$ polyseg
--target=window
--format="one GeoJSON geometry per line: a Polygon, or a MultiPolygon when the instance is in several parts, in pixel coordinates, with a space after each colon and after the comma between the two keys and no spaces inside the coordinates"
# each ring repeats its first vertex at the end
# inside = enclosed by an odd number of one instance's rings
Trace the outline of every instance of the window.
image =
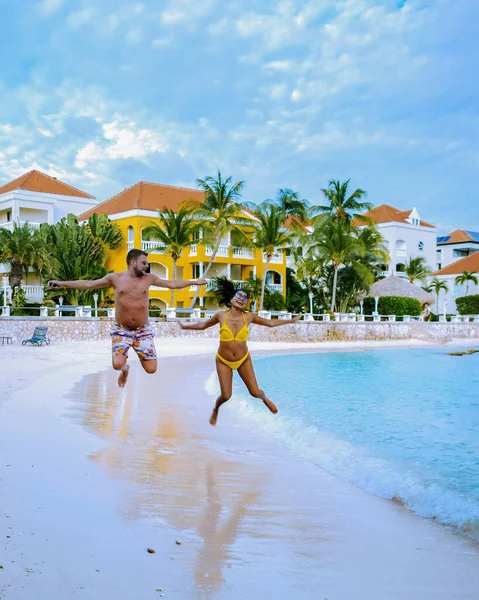
{"type": "Polygon", "coordinates": [[[418,243],[418,251],[421,251],[421,253],[424,249],[424,242],[420,241],[418,243]]]}
{"type": "Polygon", "coordinates": [[[11,215],[12,215],[11,211],[7,211],[7,222],[10,222],[11,220],[11,215]]]}
{"type": "Polygon", "coordinates": [[[129,226],[128,229],[128,242],[132,244],[133,244],[134,240],[134,230],[132,226],[129,226]]]}
{"type": "Polygon", "coordinates": [[[200,264],[198,263],[193,263],[192,266],[192,279],[197,279],[201,277],[200,268],[200,264]]]}
{"type": "Polygon", "coordinates": [[[396,266],[396,272],[404,272],[405,270],[405,265],[402,263],[397,263],[396,266]]]}
{"type": "Polygon", "coordinates": [[[417,226],[419,226],[419,219],[417,218],[412,218],[412,225],[417,226]]]}

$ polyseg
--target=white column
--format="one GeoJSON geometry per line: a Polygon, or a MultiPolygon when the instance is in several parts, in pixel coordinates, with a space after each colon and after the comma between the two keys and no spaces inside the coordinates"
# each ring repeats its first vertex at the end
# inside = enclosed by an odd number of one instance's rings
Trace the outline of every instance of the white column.
{"type": "Polygon", "coordinates": [[[226,275],[228,279],[231,279],[231,265],[229,262],[226,266],[226,275]]]}

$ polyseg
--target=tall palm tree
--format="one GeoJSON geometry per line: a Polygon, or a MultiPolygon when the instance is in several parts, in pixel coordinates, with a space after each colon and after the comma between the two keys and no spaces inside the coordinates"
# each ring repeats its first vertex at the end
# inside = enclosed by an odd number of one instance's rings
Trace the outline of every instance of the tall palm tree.
{"type": "Polygon", "coordinates": [[[436,309],[439,313],[439,295],[441,290],[443,290],[447,293],[449,290],[448,286],[446,282],[435,277],[429,282],[429,283],[425,290],[431,293],[431,292],[435,293],[436,297],[436,309]]]}
{"type": "Polygon", "coordinates": [[[389,263],[390,257],[387,248],[384,244],[383,238],[381,234],[375,226],[368,226],[361,228],[356,228],[355,234],[362,247],[363,251],[359,260],[363,264],[369,268],[375,279],[381,277],[382,265],[389,263]]]}
{"type": "Polygon", "coordinates": [[[15,296],[17,287],[21,285],[23,275],[27,273],[30,268],[41,275],[48,273],[52,263],[52,257],[47,245],[45,245],[42,233],[38,230],[31,228],[28,222],[22,225],[15,222],[11,231],[5,228],[0,228],[0,263],[6,264],[10,266],[9,283],[12,289],[12,297],[15,296]]]}
{"type": "Polygon", "coordinates": [[[277,206],[269,202],[264,202],[258,208],[256,215],[259,220],[259,226],[254,235],[254,244],[264,252],[266,258],[263,276],[259,310],[263,310],[266,280],[269,266],[272,257],[277,249],[281,251],[290,239],[290,234],[282,227],[283,223],[283,211],[277,206]]]}
{"type": "Polygon", "coordinates": [[[351,230],[349,224],[338,219],[332,219],[325,222],[314,230],[312,234],[315,242],[315,246],[319,258],[323,259],[325,263],[331,263],[334,269],[332,286],[331,305],[331,311],[334,311],[336,303],[336,293],[339,267],[346,265],[351,265],[360,271],[364,271],[367,269],[357,261],[358,257],[362,255],[364,251],[361,244],[351,230]]]}
{"type": "Polygon", "coordinates": [[[323,221],[328,218],[349,223],[354,219],[358,220],[363,224],[367,225],[372,223],[371,219],[363,215],[364,212],[371,209],[373,205],[363,199],[367,195],[365,191],[359,188],[350,193],[348,188],[350,180],[343,182],[336,180],[331,180],[327,189],[321,189],[326,201],[325,205],[314,206],[311,213],[318,215],[316,220],[323,221]]]}
{"type": "Polygon", "coordinates": [[[479,280],[477,276],[472,272],[464,271],[464,272],[455,278],[455,283],[461,285],[466,284],[466,291],[465,295],[467,296],[468,292],[468,287],[469,283],[474,283],[472,284],[477,285],[479,284],[479,280]]]}
{"type": "MultiPolygon", "coordinates": [[[[211,240],[212,250],[211,256],[202,277],[206,277],[214,261],[223,237],[229,233],[234,233],[237,239],[241,239],[243,244],[247,247],[251,247],[251,241],[242,227],[253,224],[252,220],[244,217],[240,214],[245,205],[241,200],[241,193],[244,187],[244,181],[232,182],[231,176],[224,179],[219,171],[216,177],[209,176],[197,180],[198,187],[204,191],[205,197],[203,202],[191,200],[184,203],[185,207],[192,210],[194,216],[202,226],[204,232],[205,240],[211,240]]],[[[199,291],[199,286],[194,294],[190,308],[194,307],[199,291]]]]}
{"type": "Polygon", "coordinates": [[[426,263],[424,257],[413,257],[406,263],[404,271],[410,283],[414,283],[415,279],[422,281],[424,281],[429,274],[430,270],[426,263]]]}
{"type": "MultiPolygon", "coordinates": [[[[152,223],[144,229],[144,232],[151,240],[161,242],[165,247],[166,253],[170,254],[173,264],[173,269],[172,278],[176,279],[177,262],[181,255],[183,250],[192,246],[196,242],[194,237],[198,230],[198,225],[191,220],[191,210],[182,206],[176,214],[172,209],[166,208],[159,214],[158,218],[161,223],[152,223]]],[[[175,290],[171,288],[170,303],[170,307],[174,307],[174,300],[175,290]]]]}
{"type": "Polygon", "coordinates": [[[309,217],[308,213],[309,201],[300,198],[299,193],[287,188],[280,188],[278,191],[274,202],[283,213],[285,217],[297,217],[302,221],[306,223],[309,217]]]}

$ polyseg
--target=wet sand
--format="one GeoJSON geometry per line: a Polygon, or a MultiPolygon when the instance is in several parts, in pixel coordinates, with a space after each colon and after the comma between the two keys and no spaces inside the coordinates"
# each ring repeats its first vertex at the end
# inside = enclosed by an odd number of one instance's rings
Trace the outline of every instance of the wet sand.
{"type": "MultiPolygon", "coordinates": [[[[290,455],[278,442],[265,438],[238,418],[227,404],[222,410],[216,429],[207,424],[213,401],[204,391],[204,383],[214,368],[212,357],[213,340],[163,342],[158,346],[162,355],[183,354],[187,343],[190,352],[210,355],[163,359],[157,375],[145,376],[134,358],[127,388],[118,390],[115,373],[108,369],[109,353],[104,343],[76,345],[70,366],[66,348],[12,349],[3,355],[2,387],[5,392],[0,400],[0,565],[0,599],[12,600],[74,598],[123,600],[157,598],[234,600],[292,598],[300,600],[382,600],[477,599],[479,586],[479,552],[477,546],[455,532],[382,499],[367,494],[290,455]]],[[[265,408],[265,419],[273,417],[265,408]]]]}

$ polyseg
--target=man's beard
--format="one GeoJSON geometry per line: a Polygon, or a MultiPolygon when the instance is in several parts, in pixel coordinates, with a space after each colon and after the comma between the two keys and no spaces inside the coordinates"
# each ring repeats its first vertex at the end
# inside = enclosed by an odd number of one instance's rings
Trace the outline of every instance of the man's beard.
{"type": "Polygon", "coordinates": [[[141,270],[135,269],[135,273],[137,277],[143,277],[146,273],[146,272],[141,270]]]}

